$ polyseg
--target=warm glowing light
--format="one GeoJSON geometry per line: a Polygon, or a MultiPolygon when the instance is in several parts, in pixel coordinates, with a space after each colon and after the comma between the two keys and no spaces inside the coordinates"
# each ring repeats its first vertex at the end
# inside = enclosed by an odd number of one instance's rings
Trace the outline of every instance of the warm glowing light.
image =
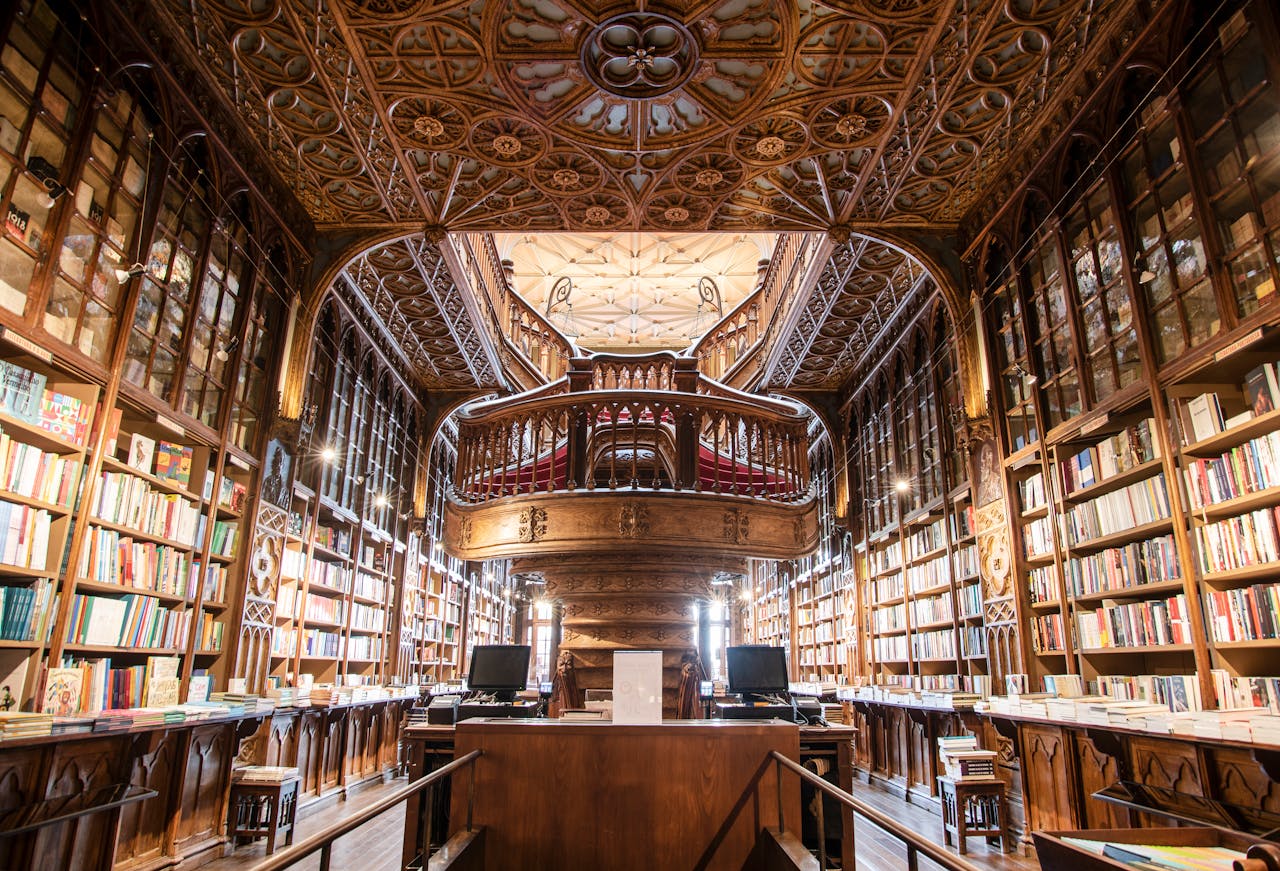
{"type": "Polygon", "coordinates": [[[898,479],[895,483],[895,488],[898,493],[906,493],[910,488],[910,483],[905,479],[898,479]]]}
{"type": "Polygon", "coordinates": [[[387,497],[383,494],[379,494],[375,499],[375,507],[380,509],[385,507],[389,504],[387,497]]]}
{"type": "Polygon", "coordinates": [[[332,447],[327,446],[320,452],[321,459],[326,463],[331,463],[335,461],[337,455],[336,450],[332,447]]]}

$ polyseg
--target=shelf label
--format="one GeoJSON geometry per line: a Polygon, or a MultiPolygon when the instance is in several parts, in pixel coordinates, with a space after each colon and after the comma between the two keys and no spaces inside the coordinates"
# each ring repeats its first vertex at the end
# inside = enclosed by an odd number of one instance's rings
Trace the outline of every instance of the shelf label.
{"type": "Polygon", "coordinates": [[[53,357],[52,352],[42,347],[5,327],[0,327],[0,338],[46,363],[52,363],[53,357]]]}
{"type": "Polygon", "coordinates": [[[157,414],[155,418],[157,424],[163,426],[181,436],[185,435],[185,428],[177,422],[161,414],[157,414]]]}
{"type": "Polygon", "coordinates": [[[250,465],[244,460],[237,455],[228,453],[227,458],[227,462],[245,471],[250,471],[251,469],[250,465]]]}
{"type": "Polygon", "coordinates": [[[1219,362],[1235,354],[1239,351],[1261,339],[1263,336],[1263,329],[1257,328],[1229,345],[1216,352],[1214,356],[1214,361],[1219,362]]]}

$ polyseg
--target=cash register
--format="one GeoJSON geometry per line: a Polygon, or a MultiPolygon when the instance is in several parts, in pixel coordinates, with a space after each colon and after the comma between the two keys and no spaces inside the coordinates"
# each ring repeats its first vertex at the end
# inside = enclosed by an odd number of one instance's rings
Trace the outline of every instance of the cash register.
{"type": "Polygon", "coordinates": [[[541,706],[536,702],[517,702],[516,697],[526,686],[531,650],[530,645],[477,645],[472,650],[467,682],[468,695],[457,706],[456,721],[474,718],[535,718],[541,706]]]}

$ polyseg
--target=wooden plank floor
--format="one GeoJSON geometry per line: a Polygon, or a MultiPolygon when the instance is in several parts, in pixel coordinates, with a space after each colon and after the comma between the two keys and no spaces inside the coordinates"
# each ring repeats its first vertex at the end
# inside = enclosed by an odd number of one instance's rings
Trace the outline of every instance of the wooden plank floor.
{"type": "MultiPolygon", "coordinates": [[[[402,803],[339,839],[333,850],[331,868],[335,871],[354,869],[361,871],[399,871],[404,827],[404,807],[402,803]]],[[[359,812],[408,782],[402,777],[383,783],[363,787],[344,800],[335,800],[310,811],[303,810],[294,834],[295,844],[359,812]]],[[[266,855],[266,838],[261,838],[251,843],[242,844],[230,855],[199,867],[199,871],[241,871],[255,867],[266,855]]],[[[298,871],[319,871],[319,856],[317,852],[312,857],[293,866],[298,871]]],[[[286,848],[277,843],[277,854],[286,848]]]]}
{"type": "MultiPolygon", "coordinates": [[[[339,840],[334,848],[332,868],[365,871],[399,871],[404,812],[402,806],[389,811],[339,840]]],[[[882,788],[864,783],[854,783],[854,794],[869,805],[893,817],[923,837],[941,845],[943,833],[939,816],[925,807],[911,804],[882,788]]],[[[864,820],[857,819],[856,840],[859,871],[903,871],[906,867],[905,850],[901,842],[864,820]]],[[[359,811],[405,783],[402,778],[387,783],[363,788],[344,801],[336,801],[303,815],[295,835],[295,843],[359,811]]],[[[1034,871],[1040,867],[1035,857],[999,853],[996,848],[988,846],[982,837],[970,838],[966,860],[987,871],[1034,871]]],[[[200,867],[201,871],[242,871],[253,868],[265,855],[265,838],[242,846],[231,855],[200,867]]],[[[300,871],[318,871],[318,855],[293,867],[300,871]]],[[[921,871],[934,871],[938,866],[922,858],[920,866],[921,871]]]]}
{"type": "MultiPolygon", "coordinates": [[[[926,807],[906,802],[896,794],[876,785],[855,781],[852,795],[896,820],[923,838],[941,846],[944,842],[940,814],[926,807]]],[[[858,866],[859,871],[898,871],[907,867],[903,843],[865,820],[857,817],[855,826],[858,866]]],[[[968,838],[967,852],[963,858],[980,868],[992,871],[1034,871],[1040,867],[1036,856],[1025,857],[1018,853],[1001,854],[995,846],[988,846],[983,837],[968,838]]],[[[923,871],[934,871],[938,866],[923,857],[918,865],[923,871]]],[[[954,854],[958,851],[953,847],[943,847],[954,854]]]]}

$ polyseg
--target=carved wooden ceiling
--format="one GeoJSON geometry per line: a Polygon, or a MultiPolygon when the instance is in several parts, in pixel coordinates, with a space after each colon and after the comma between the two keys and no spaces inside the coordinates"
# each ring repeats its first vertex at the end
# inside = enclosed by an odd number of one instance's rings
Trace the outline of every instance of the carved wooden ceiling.
{"type": "MultiPolygon", "coordinates": [[[[1064,100],[1078,100],[1084,69],[1111,51],[1136,0],[674,0],[645,3],[597,0],[153,0],[166,28],[235,111],[321,229],[439,226],[451,231],[766,231],[930,227],[950,231],[1017,165],[1028,161],[1065,119],[1064,100]]],[[[854,334],[816,337],[858,318],[809,323],[812,353],[854,334]]],[[[894,285],[874,307],[883,319],[910,288],[894,285]]],[[[790,380],[831,381],[798,374],[817,370],[793,360],[790,380]]]]}
{"type": "Polygon", "coordinates": [[[683,351],[756,289],[759,260],[772,256],[775,234],[738,234],[720,233],[674,234],[623,233],[603,234],[541,233],[533,234],[495,234],[499,254],[512,261],[513,288],[540,312],[546,313],[548,297],[552,299],[550,320],[583,349],[637,354],[643,350],[683,351]],[[566,299],[552,291],[565,288],[567,278],[571,289],[566,299]]]}

